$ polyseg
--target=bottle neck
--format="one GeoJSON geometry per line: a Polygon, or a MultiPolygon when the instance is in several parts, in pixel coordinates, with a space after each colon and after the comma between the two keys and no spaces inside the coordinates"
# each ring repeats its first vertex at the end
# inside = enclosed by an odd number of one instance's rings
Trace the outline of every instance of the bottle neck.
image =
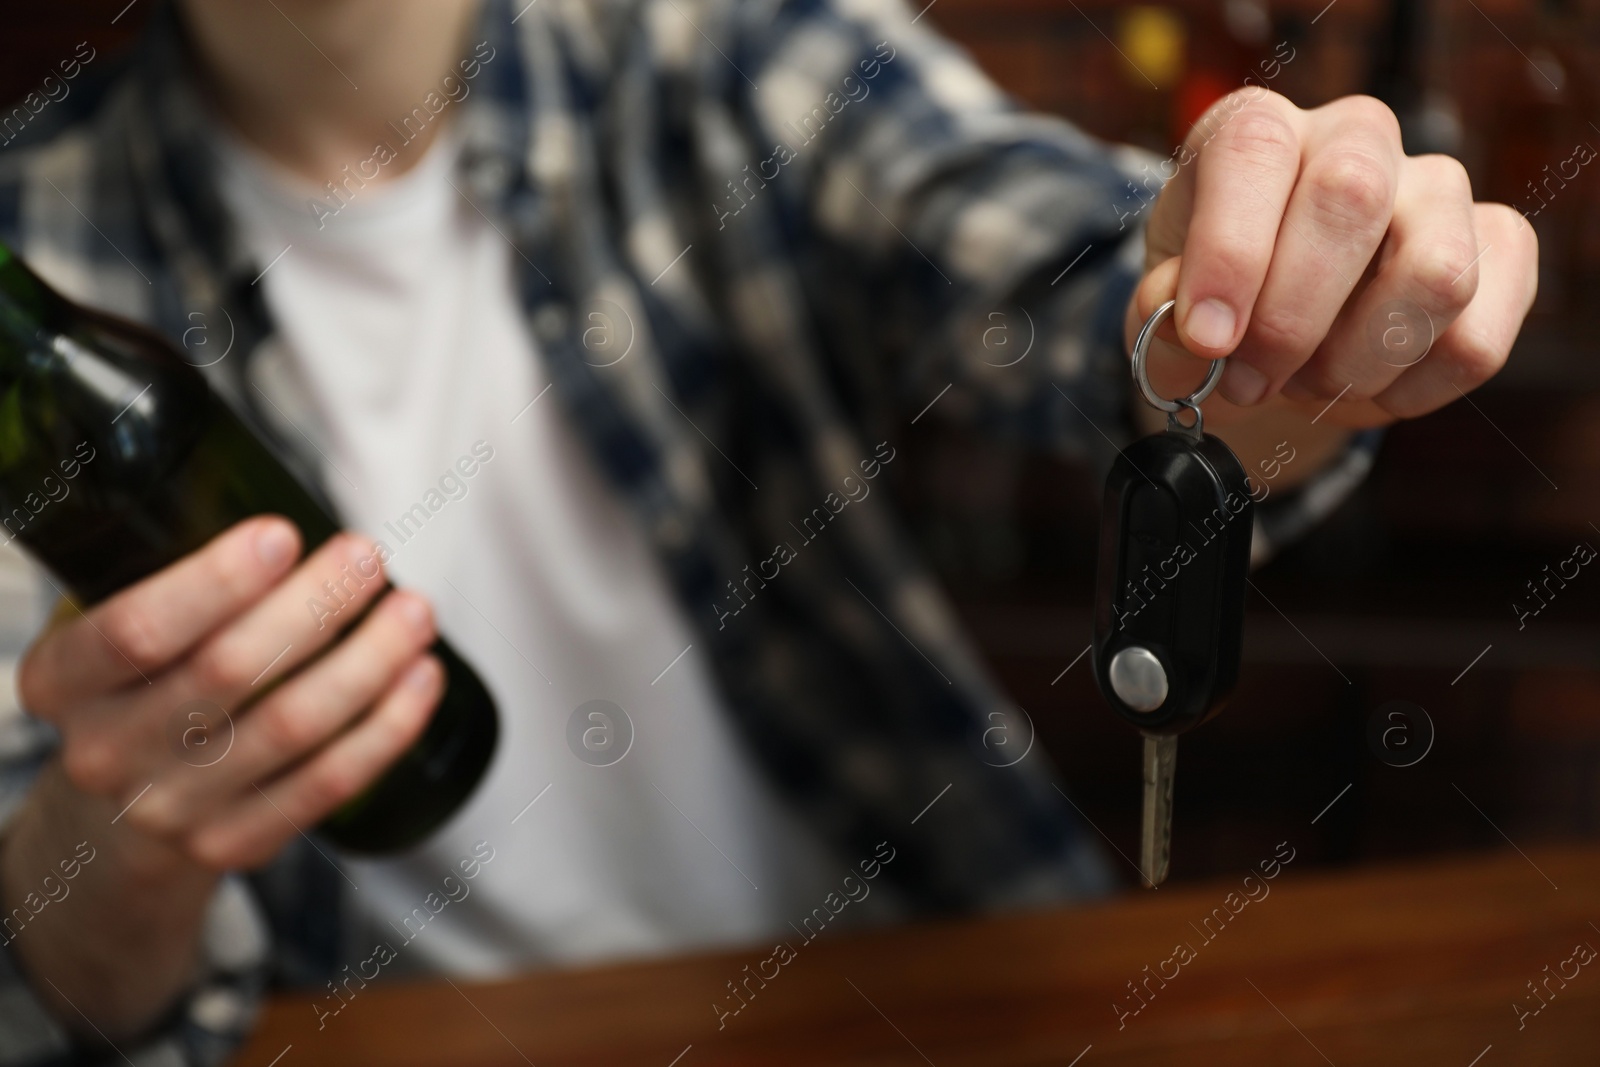
{"type": "Polygon", "coordinates": [[[71,309],[70,304],[33,273],[9,247],[0,243],[0,386],[4,386],[20,373],[29,354],[48,344],[44,336],[64,330],[71,309]]]}

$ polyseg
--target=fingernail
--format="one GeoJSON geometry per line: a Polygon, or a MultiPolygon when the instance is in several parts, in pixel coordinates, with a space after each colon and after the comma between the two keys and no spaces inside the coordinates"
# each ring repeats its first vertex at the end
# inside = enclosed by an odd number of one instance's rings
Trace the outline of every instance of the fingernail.
{"type": "Polygon", "coordinates": [[[1185,324],[1186,334],[1199,345],[1213,349],[1223,349],[1228,347],[1232,341],[1237,321],[1234,311],[1221,300],[1210,298],[1196,305],[1191,309],[1185,324]]]}
{"type": "Polygon", "coordinates": [[[427,691],[433,688],[437,683],[439,673],[441,669],[437,661],[430,656],[422,659],[407,672],[404,683],[408,687],[418,691],[427,691]]]}
{"type": "Polygon", "coordinates": [[[286,564],[292,558],[296,545],[296,537],[294,531],[283,521],[270,521],[255,537],[255,547],[259,560],[270,569],[276,570],[286,564]]]}
{"type": "Polygon", "coordinates": [[[419,630],[424,629],[431,625],[431,609],[425,601],[414,595],[406,593],[397,593],[393,595],[395,600],[394,608],[407,623],[419,630]]]}
{"type": "Polygon", "coordinates": [[[1220,382],[1219,388],[1224,397],[1234,404],[1241,406],[1251,406],[1258,402],[1266,390],[1268,382],[1265,376],[1254,367],[1235,358],[1229,358],[1220,382]]]}

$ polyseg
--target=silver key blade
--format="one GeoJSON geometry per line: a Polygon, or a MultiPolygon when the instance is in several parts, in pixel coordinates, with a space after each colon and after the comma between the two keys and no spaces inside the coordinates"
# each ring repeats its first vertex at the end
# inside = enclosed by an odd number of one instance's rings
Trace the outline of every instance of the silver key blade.
{"type": "Polygon", "coordinates": [[[1177,737],[1173,735],[1158,735],[1144,734],[1143,763],[1143,797],[1140,866],[1146,885],[1153,888],[1165,881],[1169,867],[1177,737]]]}

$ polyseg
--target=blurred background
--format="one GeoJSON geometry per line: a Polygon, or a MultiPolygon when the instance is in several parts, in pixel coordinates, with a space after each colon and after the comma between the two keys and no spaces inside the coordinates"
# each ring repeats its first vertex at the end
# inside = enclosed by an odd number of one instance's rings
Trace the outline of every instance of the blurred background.
{"type": "MultiPolygon", "coordinates": [[[[1600,547],[1600,378],[1594,340],[1600,320],[1600,161],[1600,54],[1600,0],[1196,0],[1150,5],[1087,0],[934,0],[923,17],[965,44],[998,82],[1031,106],[1066,116],[1094,134],[1171,155],[1195,117],[1250,75],[1306,108],[1352,92],[1378,95],[1400,114],[1409,152],[1448,152],[1467,164],[1480,198],[1515,204],[1539,231],[1541,296],[1507,371],[1471,399],[1390,433],[1377,473],[1333,519],[1256,575],[1250,596],[1242,683],[1229,710],[1183,742],[1174,844],[1175,881],[1243,870],[1279,840],[1290,839],[1307,867],[1458,850],[1600,836],[1600,627],[1591,597],[1600,596],[1600,572],[1581,571],[1520,629],[1516,608],[1537,606],[1527,588],[1567,561],[1581,541],[1600,547]],[[1404,700],[1405,720],[1387,717],[1404,700]]],[[[1127,854],[1137,846],[1139,739],[1102,705],[1086,665],[1099,490],[1080,471],[927,422],[903,428],[902,506],[995,671],[1032,720],[1081,809],[1127,854]]],[[[17,5],[0,40],[0,100],[20,98],[81,40],[113,53],[136,34],[154,0],[86,0],[70,5],[17,5]]]]}

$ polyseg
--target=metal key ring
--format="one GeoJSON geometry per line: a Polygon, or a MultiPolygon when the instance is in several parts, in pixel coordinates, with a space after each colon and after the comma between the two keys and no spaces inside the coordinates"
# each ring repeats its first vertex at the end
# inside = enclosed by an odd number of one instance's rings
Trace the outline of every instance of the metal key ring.
{"type": "Polygon", "coordinates": [[[1162,320],[1171,313],[1175,306],[1175,300],[1170,300],[1158,308],[1145,322],[1136,338],[1132,353],[1132,365],[1134,378],[1144,399],[1155,408],[1173,415],[1186,406],[1198,407],[1214,390],[1225,368],[1223,359],[1212,360],[1206,378],[1198,389],[1182,400],[1170,400],[1160,397],[1153,389],[1148,378],[1147,363],[1149,345],[1162,320]]]}

